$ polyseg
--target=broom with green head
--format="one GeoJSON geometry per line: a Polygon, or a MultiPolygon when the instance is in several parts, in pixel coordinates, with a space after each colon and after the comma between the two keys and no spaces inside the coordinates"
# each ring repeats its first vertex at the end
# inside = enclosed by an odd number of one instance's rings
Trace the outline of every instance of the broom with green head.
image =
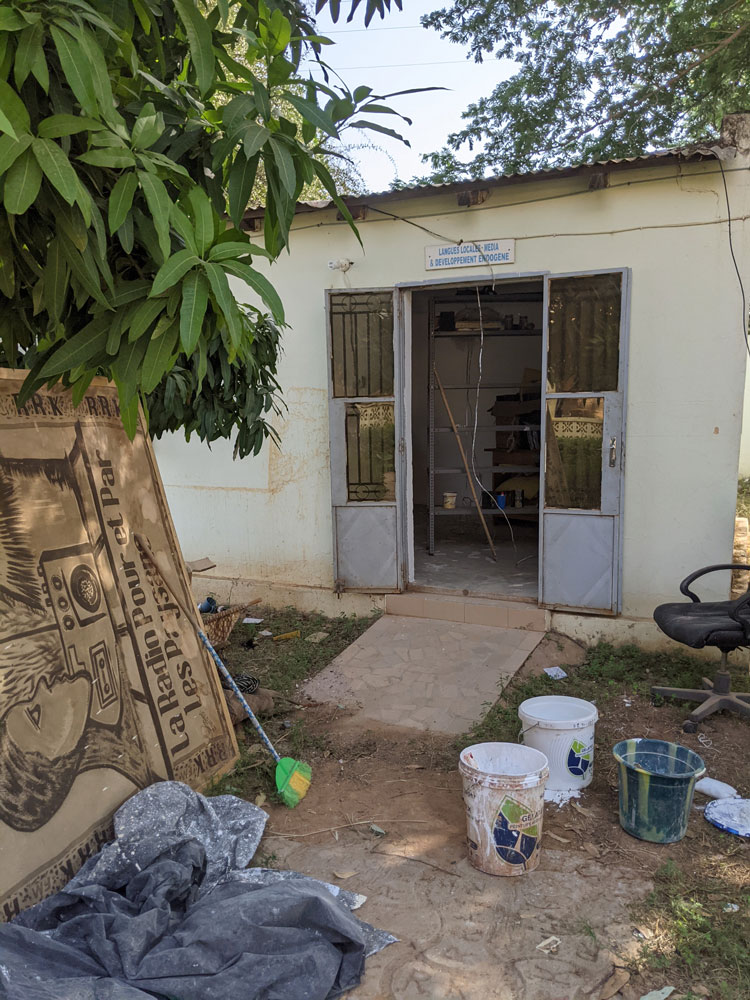
{"type": "Polygon", "coordinates": [[[289,757],[282,757],[278,754],[227,668],[218,655],[195,617],[186,607],[170,583],[163,566],[152,552],[146,539],[141,535],[136,534],[134,538],[140,550],[158,571],[167,589],[184,615],[196,631],[201,641],[213,659],[220,673],[224,678],[239,701],[266,748],[276,762],[275,780],[278,793],[284,804],[291,808],[297,805],[307,792],[311,782],[311,769],[309,765],[289,757]]]}

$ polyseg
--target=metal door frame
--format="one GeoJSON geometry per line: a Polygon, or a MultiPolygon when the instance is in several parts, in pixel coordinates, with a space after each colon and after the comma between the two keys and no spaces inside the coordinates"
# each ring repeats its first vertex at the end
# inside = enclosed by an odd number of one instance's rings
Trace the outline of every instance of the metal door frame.
{"type": "MultiPolygon", "coordinates": [[[[543,284],[543,322],[546,323],[546,310],[547,278],[551,272],[542,271],[490,273],[462,279],[453,276],[395,283],[394,292],[399,301],[398,312],[394,306],[394,317],[398,316],[402,328],[397,338],[404,353],[403,372],[408,374],[402,394],[404,405],[401,424],[405,453],[403,468],[405,482],[403,490],[399,492],[397,476],[397,502],[401,510],[401,544],[406,557],[401,561],[404,568],[401,588],[414,581],[413,479],[413,440],[411,374],[412,342],[412,292],[429,292],[431,288],[442,289],[453,287],[462,288],[488,284],[493,285],[508,281],[541,280],[543,284]]],[[[542,360],[547,356],[543,345],[542,360]]],[[[541,539],[539,557],[541,567],[541,539]]],[[[541,517],[540,513],[540,536],[541,532],[541,517]]]]}
{"type": "MultiPolygon", "coordinates": [[[[605,398],[605,422],[608,396],[620,394],[621,414],[619,429],[619,481],[616,535],[613,541],[613,557],[616,561],[613,576],[613,610],[580,608],[570,609],[571,613],[583,613],[603,615],[618,615],[622,609],[623,518],[625,481],[626,435],[631,284],[632,280],[632,268],[619,267],[555,273],[547,271],[544,277],[543,310],[543,342],[542,367],[543,375],[540,444],[538,602],[540,607],[565,610],[565,606],[543,603],[545,483],[546,474],[547,370],[549,342],[549,285],[551,281],[560,278],[610,274],[621,274],[621,310],[619,335],[618,388],[615,393],[591,390],[586,392],[553,393],[551,398],[581,398],[585,396],[600,396],[605,398]]],[[[551,513],[595,515],[595,511],[560,508],[550,508],[551,513]]]]}
{"type": "MultiPolygon", "coordinates": [[[[543,284],[542,372],[544,377],[540,415],[540,500],[538,554],[539,575],[537,601],[541,606],[544,559],[544,501],[546,442],[546,373],[549,339],[549,281],[558,278],[614,273],[622,274],[618,384],[621,388],[622,412],[619,438],[620,450],[620,476],[616,536],[613,548],[616,561],[613,583],[615,588],[614,615],[622,609],[623,529],[626,447],[626,427],[632,270],[629,266],[564,272],[541,270],[497,274],[491,273],[462,278],[454,276],[403,282],[394,285],[325,290],[325,314],[330,438],[335,425],[332,367],[331,295],[393,293],[394,409],[396,455],[395,476],[397,543],[397,590],[404,590],[414,574],[412,414],[411,409],[412,292],[455,287],[464,287],[518,280],[541,280],[543,284]]],[[[361,507],[367,503],[346,501],[342,504],[337,497],[333,450],[330,459],[332,518],[332,539],[334,578],[338,578],[338,558],[334,507],[339,506],[361,507]]],[[[380,589],[355,588],[363,592],[384,592],[380,589]]],[[[580,609],[587,613],[606,614],[600,610],[580,609]]],[[[567,394],[578,399],[580,393],[567,394]]]]}
{"type": "MultiPolygon", "coordinates": [[[[334,587],[339,578],[339,560],[335,509],[339,507],[363,508],[370,507],[394,507],[396,519],[396,586],[395,590],[379,587],[344,588],[349,592],[372,593],[400,592],[404,589],[406,580],[406,561],[404,557],[404,504],[402,500],[406,477],[404,473],[405,457],[404,422],[405,413],[404,390],[404,329],[402,300],[392,285],[364,288],[330,288],[325,290],[326,361],[327,368],[329,428],[329,467],[331,494],[331,520],[334,587]],[[393,390],[395,454],[395,501],[350,501],[341,497],[341,484],[346,482],[346,448],[336,450],[332,443],[343,431],[336,420],[341,402],[346,403],[348,397],[334,397],[332,364],[333,354],[331,314],[331,299],[333,295],[389,294],[393,296],[393,342],[394,383],[393,390]],[[344,456],[343,480],[340,466],[340,455],[344,456]]],[[[391,397],[355,397],[361,402],[388,402],[391,397]]]]}

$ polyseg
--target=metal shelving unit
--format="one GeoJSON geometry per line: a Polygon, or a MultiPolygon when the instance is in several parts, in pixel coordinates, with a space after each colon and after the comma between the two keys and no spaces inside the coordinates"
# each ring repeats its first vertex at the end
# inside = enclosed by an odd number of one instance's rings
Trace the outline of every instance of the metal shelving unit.
{"type": "MultiPolygon", "coordinates": [[[[435,477],[441,475],[466,474],[463,466],[436,467],[435,460],[436,433],[453,433],[450,425],[436,426],[435,413],[435,384],[434,371],[437,361],[437,342],[443,339],[480,339],[483,333],[479,328],[453,331],[438,330],[435,309],[439,305],[455,307],[456,303],[433,301],[429,304],[428,405],[428,461],[429,469],[428,510],[429,518],[428,549],[430,556],[435,554],[435,517],[444,515],[459,516],[476,515],[474,507],[457,507],[449,510],[435,504],[435,477]]],[[[520,508],[511,507],[504,512],[498,509],[483,509],[484,515],[493,519],[506,516],[538,516],[538,507],[527,506],[520,508]]],[[[541,337],[542,329],[484,330],[484,338],[517,337],[541,337]]],[[[539,465],[506,465],[492,466],[476,466],[476,472],[532,473],[539,470],[539,465]]],[[[493,424],[478,424],[477,432],[496,431],[539,430],[540,424],[499,425],[493,424]]],[[[481,391],[492,390],[519,391],[520,386],[506,383],[482,382],[481,391]]],[[[468,390],[477,388],[475,384],[451,383],[443,385],[446,390],[457,389],[468,390]]],[[[459,431],[473,433],[473,425],[457,425],[459,431]]],[[[471,438],[466,443],[471,448],[471,438]]]]}

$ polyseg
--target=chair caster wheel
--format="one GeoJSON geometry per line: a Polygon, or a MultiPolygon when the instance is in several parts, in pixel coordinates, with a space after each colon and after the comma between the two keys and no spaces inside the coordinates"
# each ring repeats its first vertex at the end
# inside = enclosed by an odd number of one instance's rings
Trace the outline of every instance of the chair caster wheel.
{"type": "Polygon", "coordinates": [[[693,734],[698,731],[698,723],[690,720],[687,720],[683,723],[682,728],[683,732],[693,734]]]}

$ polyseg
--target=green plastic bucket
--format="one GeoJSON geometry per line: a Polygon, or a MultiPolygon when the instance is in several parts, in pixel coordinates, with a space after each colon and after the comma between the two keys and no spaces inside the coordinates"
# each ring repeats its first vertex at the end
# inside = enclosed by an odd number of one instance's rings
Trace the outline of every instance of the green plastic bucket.
{"type": "Polygon", "coordinates": [[[613,747],[613,754],[618,764],[619,778],[619,817],[622,828],[629,834],[639,839],[657,843],[673,843],[685,837],[693,798],[695,782],[705,774],[705,764],[700,756],[684,746],[661,740],[636,738],[622,741],[613,747]]]}

